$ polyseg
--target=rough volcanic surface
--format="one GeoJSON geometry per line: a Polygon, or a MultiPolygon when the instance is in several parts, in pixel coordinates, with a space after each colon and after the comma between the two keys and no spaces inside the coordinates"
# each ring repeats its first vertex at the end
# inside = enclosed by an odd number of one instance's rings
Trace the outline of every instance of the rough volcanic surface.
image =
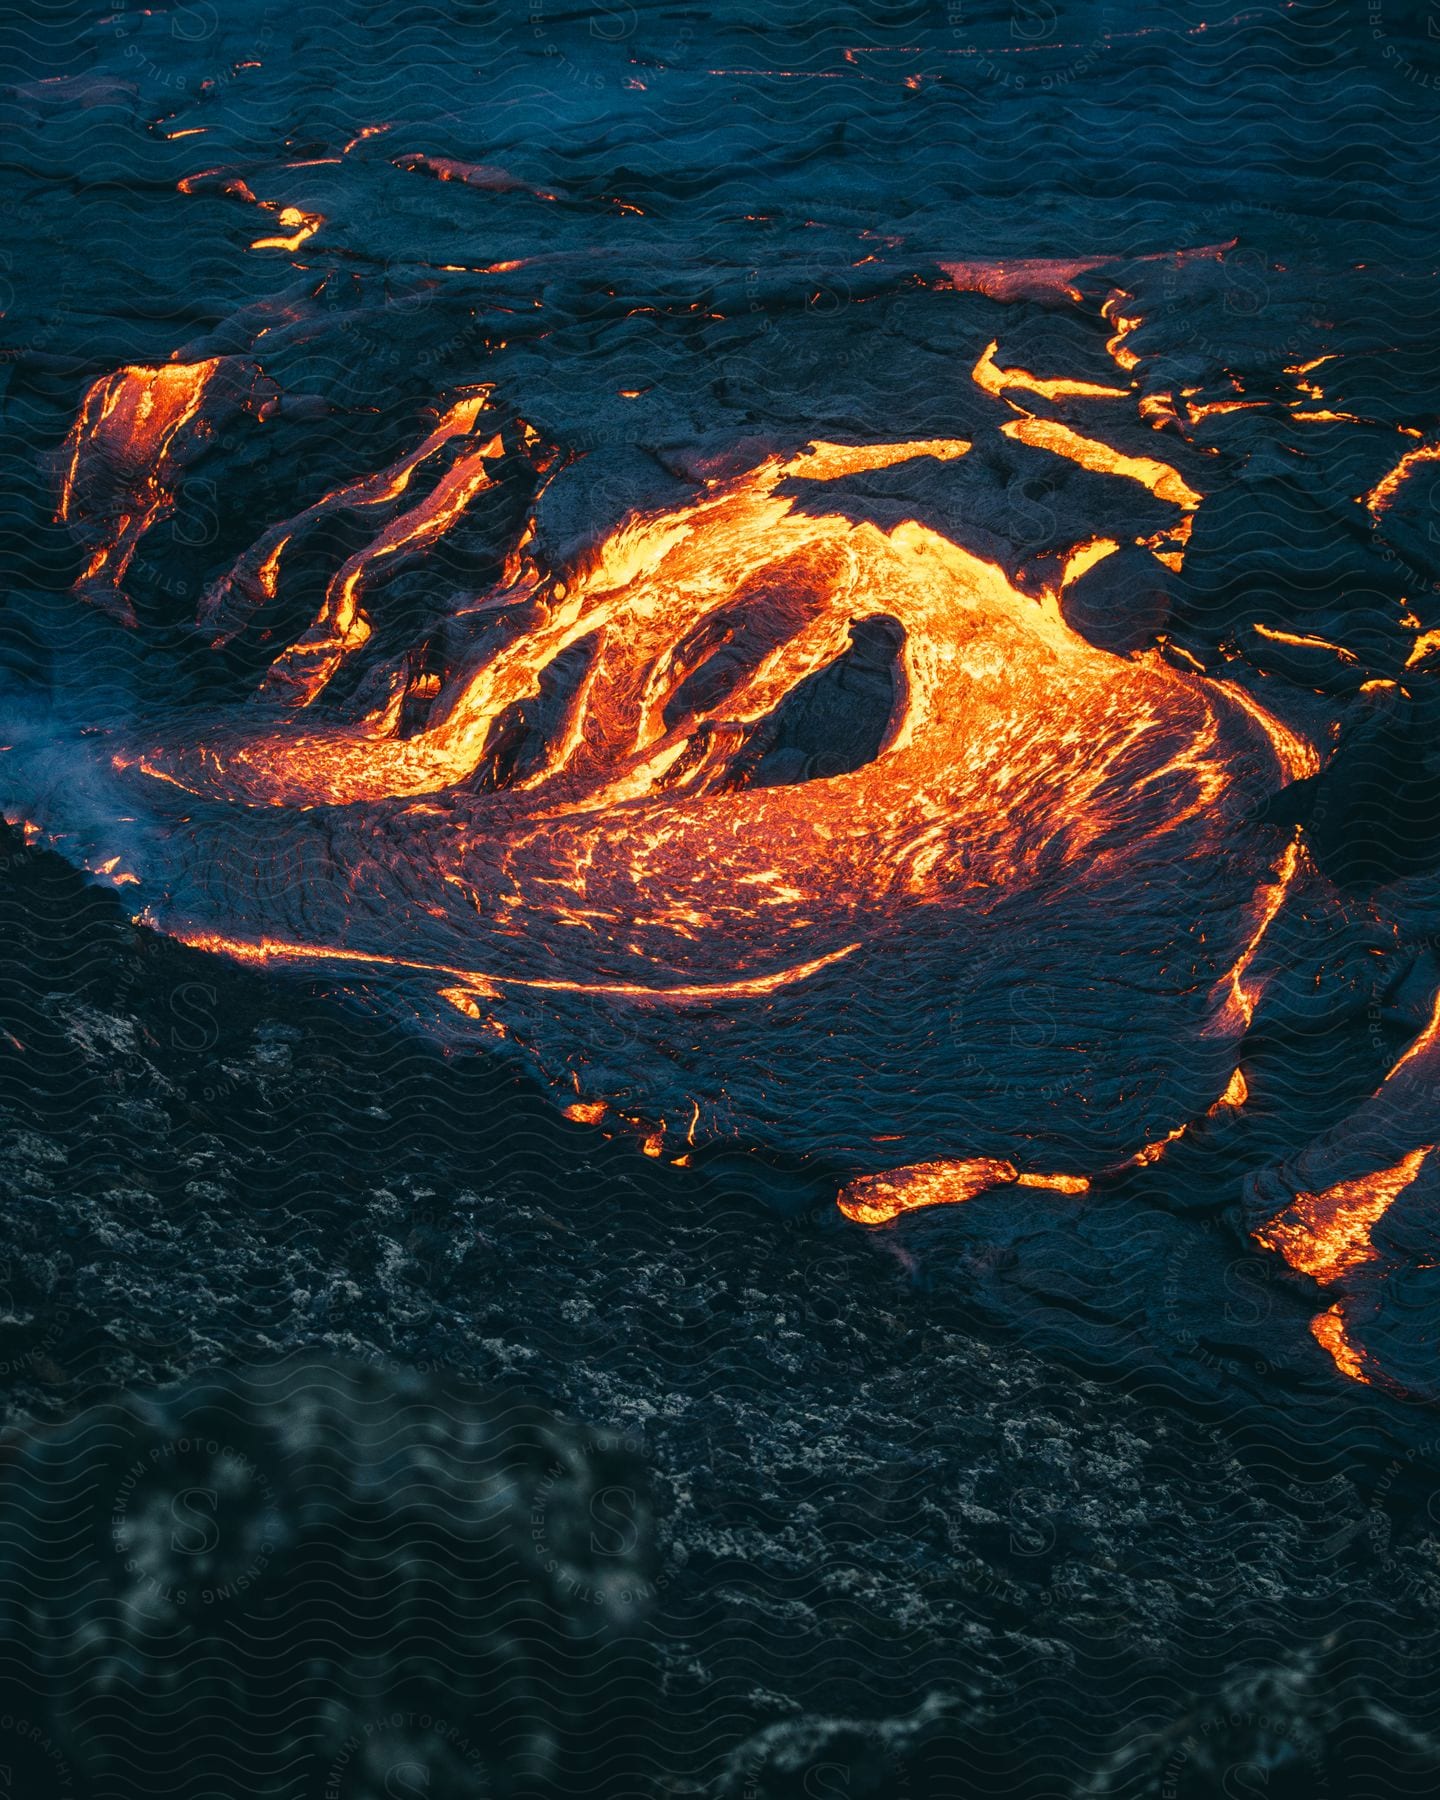
{"type": "Polygon", "coordinates": [[[1430,116],[1440,68],[1423,8],[1379,6],[830,8],[55,7],[9,30],[0,187],[22,249],[5,272],[0,798],[7,821],[0,1109],[8,1247],[0,1336],[13,1428],[1,1648],[26,1673],[11,1763],[71,1791],[340,1793],[1133,1794],[1432,1792],[1435,1785],[1435,1210],[1440,1198],[1440,575],[1430,523],[1440,448],[1430,116]],[[385,1554],[450,1509],[459,1562],[392,1598],[426,1648],[386,1639],[385,1554]],[[366,1623],[344,1655],[286,1589],[316,1569],[366,1623]],[[554,1463],[568,1488],[564,1555],[545,1537],[554,1463]],[[186,1763],[179,1741],[240,1740],[253,1756],[186,1763]],[[155,1481],[117,1512],[101,1492],[135,1462],[155,1481]]]}

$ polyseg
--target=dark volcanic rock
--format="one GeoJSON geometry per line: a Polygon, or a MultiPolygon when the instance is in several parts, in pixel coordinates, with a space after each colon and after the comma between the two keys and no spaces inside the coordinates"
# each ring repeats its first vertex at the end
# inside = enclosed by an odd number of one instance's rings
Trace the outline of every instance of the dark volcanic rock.
{"type": "Polygon", "coordinates": [[[1339,884],[1355,889],[1435,870],[1440,860],[1440,765],[1428,719],[1409,698],[1391,691],[1378,694],[1373,705],[1362,703],[1342,734],[1334,756],[1318,780],[1309,807],[1309,829],[1321,867],[1339,884]]]}
{"type": "Polygon", "coordinates": [[[1241,624],[1256,622],[1305,631],[1312,613],[1352,591],[1368,597],[1387,585],[1386,566],[1367,542],[1368,520],[1358,506],[1340,507],[1312,494],[1297,480],[1264,479],[1224,486],[1198,509],[1177,598],[1177,610],[1186,623],[1214,641],[1241,624]]]}
{"type": "Polygon", "coordinates": [[[181,1389],[86,1409],[65,1427],[8,1443],[0,1541],[0,1657],[9,1702],[35,1729],[10,1733],[24,1758],[9,1776],[23,1792],[88,1795],[337,1795],[356,1800],[415,1791],[450,1800],[482,1794],[610,1794],[621,1766],[635,1762],[652,1689],[639,1632],[653,1573],[653,1541],[641,1470],[613,1437],[561,1424],[516,1396],[479,1397],[462,1383],[309,1359],[194,1380],[181,1389]]]}
{"type": "Polygon", "coordinates": [[[762,787],[840,774],[861,767],[875,756],[892,722],[905,680],[898,656],[904,633],[894,621],[882,618],[864,620],[851,627],[851,648],[825,669],[801,682],[762,726],[748,747],[755,760],[741,774],[749,786],[762,787]]]}
{"type": "MultiPolygon", "coordinates": [[[[1181,1717],[1227,1665],[1269,1661],[1314,1619],[1353,1618],[1363,1638],[1403,1642],[1411,1673],[1375,1669],[1375,1700],[1422,1727],[1430,1710],[1440,1592],[1432,1515],[1436,1459],[1422,1420],[1384,1413],[1373,1390],[1345,1391],[1303,1331],[1306,1301],[1259,1284],[1223,1218],[1154,1217],[1120,1196],[1083,1217],[1073,1198],[1024,1191],[916,1216],[874,1236],[832,1226],[831,1189],[787,1171],[723,1160],[687,1174],[567,1122],[482,1057],[446,1058],[328,999],[199,957],[127,923],[114,899],[12,838],[4,932],[6,1122],[9,1264],[2,1331],[14,1422],[6,1629],[54,1638],[20,1709],[73,1771],[132,1723],[92,1682],[105,1657],[130,1655],[133,1682],[176,1678],[165,1702],[202,1707],[199,1682],[217,1675],[216,1728],[228,1743],[230,1683],[263,1698],[267,1667],[244,1662],[251,1639],[293,1641],[281,1572],[296,1569],[298,1516],[337,1529],[366,1498],[345,1577],[399,1567],[416,1632],[473,1645],[518,1627],[487,1610],[466,1542],[427,1537],[458,1445],[523,1443],[584,1446],[538,1412],[494,1416],[485,1392],[539,1391],[627,1447],[567,1461],[561,1485],[583,1505],[646,1458],[657,1509],[654,1570],[602,1501],[599,1544],[576,1547],[582,1577],[555,1604],[602,1629],[586,1558],[618,1556],[648,1611],[662,1688],[631,1778],[682,1795],[762,1769],[781,1794],[798,1776],[917,1796],[1014,1795],[1018,1781],[1067,1783],[1148,1720],[1181,1717]],[[124,1473],[186,1422],[237,1448],[271,1484],[257,1499],[239,1462],[213,1585],[268,1534],[278,1546],[263,1578],[216,1606],[141,1592],[141,1577],[168,1589],[209,1503],[164,1517],[181,1488],[215,1488],[210,1461],[161,1468],[142,1534],[116,1545],[97,1473],[124,1473]],[[102,1394],[313,1347],[381,1365],[316,1397],[300,1374],[205,1377],[166,1397],[96,1405],[102,1394]],[[67,1558],[93,1567],[96,1657],[45,1621],[72,1585],[67,1558]],[[1294,1372],[1257,1374],[1254,1356],[1304,1344],[1310,1417],[1281,1407],[1294,1372]],[[453,1591],[407,1576],[400,1543],[414,1545],[453,1591]],[[31,1588],[39,1530],[65,1578],[31,1588]],[[165,1664],[156,1645],[219,1642],[228,1650],[165,1664]],[[64,1477],[73,1512],[26,1501],[64,1477]],[[388,1373],[417,1363],[442,1371],[438,1380],[388,1373]]],[[[354,1714],[400,1665],[359,1663],[334,1639],[315,1645],[343,1746],[354,1714]]],[[[470,1665],[416,1652],[430,1716],[478,1718],[470,1665]]],[[[421,1743],[439,1792],[453,1744],[421,1743]]],[[[291,1703],[284,1696],[247,1728],[266,1739],[291,1703]]],[[[146,1757],[171,1754],[164,1732],[144,1737],[146,1757]]],[[[537,1478],[527,1450],[512,1506],[537,1478]]],[[[1187,1177],[1215,1210],[1214,1174],[1187,1177]]],[[[534,1578],[534,1557],[521,1544],[514,1579],[534,1578]]],[[[610,1631],[639,1623],[620,1595],[610,1631]]]]}
{"type": "Polygon", "coordinates": [[[1331,1636],[1268,1667],[1233,1675],[1216,1696],[1155,1732],[1144,1744],[1125,1744],[1075,1790],[1075,1800],[1224,1800],[1241,1793],[1264,1793],[1268,1800],[1316,1800],[1316,1796],[1374,1793],[1420,1798],[1433,1793],[1440,1776],[1440,1741],[1416,1730],[1368,1692],[1365,1669],[1374,1647],[1331,1636]]]}
{"type": "Polygon", "coordinates": [[[953,1738],[985,1717],[984,1709],[941,1694],[930,1695],[913,1714],[881,1721],[808,1715],[768,1727],[733,1751],[712,1789],[716,1800],[806,1800],[843,1776],[842,1791],[860,1800],[880,1800],[880,1796],[931,1791],[931,1773],[920,1769],[926,1752],[942,1737],[950,1740],[950,1755],[954,1755],[953,1738]]]}
{"type": "Polygon", "coordinates": [[[1171,604],[1169,571],[1146,551],[1131,546],[1105,557],[1064,591],[1060,608],[1068,624],[1095,646],[1122,654],[1151,645],[1168,622],[1171,604]]]}

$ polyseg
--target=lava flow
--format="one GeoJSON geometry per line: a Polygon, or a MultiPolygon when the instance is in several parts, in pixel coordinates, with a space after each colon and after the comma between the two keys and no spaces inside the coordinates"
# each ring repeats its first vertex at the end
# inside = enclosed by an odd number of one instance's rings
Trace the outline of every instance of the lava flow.
{"type": "MultiPolygon", "coordinates": [[[[419,633],[397,576],[423,570],[441,541],[485,532],[474,505],[523,467],[537,496],[564,461],[475,387],[448,400],[408,454],[269,528],[206,593],[200,616],[221,645],[294,605],[296,559],[325,521],[370,519],[369,540],[336,561],[311,624],[282,634],[248,703],[186,712],[102,740],[118,816],[140,820],[123,845],[151,923],[202,948],[359,981],[413,1009],[442,1036],[496,1038],[569,1096],[578,1116],[631,1122],[652,1152],[680,1156],[715,1140],[819,1159],[852,1182],[845,1208],[867,1221],[1006,1182],[1083,1194],[1091,1174],[1147,1158],[1233,1094],[1257,944],[1303,871],[1287,834],[1256,821],[1256,806],[1296,772],[1294,741],[1247,696],[1177,670],[1154,651],[1123,658],[1092,646],[1065,622],[1053,588],[1027,594],[1000,569],[913,518],[885,528],[849,515],[846,482],[880,471],[941,470],[971,453],[965,439],[838,444],[695,464],[685,503],[631,514],[578,564],[561,569],[540,553],[535,516],[486,550],[503,573],[486,591],[452,591],[419,633]]],[[[151,465],[142,477],[112,450],[115,383],[93,390],[77,427],[63,511],[113,535],[96,566],[112,581],[161,506],[177,441],[216,382],[213,367],[118,376],[137,439],[149,394],[151,465]]],[[[1170,469],[1026,413],[1012,435],[1143,486],[1181,512],[1198,498],[1170,469]]],[[[985,354],[990,382],[1085,398],[1124,391],[999,371],[985,354]]],[[[64,843],[66,794],[49,795],[47,829],[64,843]]],[[[1094,559],[1080,544],[1061,563],[1075,580],[1094,559]]]]}
{"type": "MultiPolygon", "coordinates": [[[[1248,668],[1195,629],[1195,598],[1218,564],[1211,490],[1235,465],[1213,440],[1276,410],[1223,369],[1192,383],[1158,353],[1152,306],[1171,281],[1216,282],[1227,245],[1159,257],[941,264],[919,292],[986,310],[966,344],[952,434],[675,434],[661,422],[631,455],[634,497],[606,503],[608,451],[547,440],[509,392],[499,344],[431,388],[425,370],[391,412],[360,406],[373,457],[352,445],[331,402],[303,387],[312,336],[354,296],[332,277],[306,278],[166,364],[131,363],[90,384],[65,442],[56,511],[82,550],[75,593],[130,629],[148,671],[125,716],[17,732],[2,761],[7,814],[126,894],[139,919],[199,949],[331,982],[451,1046],[482,1042],[550,1085],[570,1119],[632,1135],[646,1154],[686,1166],[725,1146],[812,1169],[859,1225],[997,1195],[983,1213],[1106,1208],[1120,1181],[1164,1187],[1216,1144],[1258,1144],[1229,1198],[1253,1241],[1319,1285],[1312,1334],[1346,1376],[1370,1380],[1369,1305],[1434,1184],[1440,1008],[1367,1102],[1320,1137],[1277,1135],[1250,1093],[1258,1007],[1314,919],[1343,906],[1309,836],[1305,796],[1339,723],[1265,674],[1269,657],[1310,660],[1337,691],[1404,696],[1396,679],[1371,679],[1341,617],[1256,618],[1248,668]],[[297,498],[246,517],[245,484],[277,452],[297,498]],[[189,652],[183,694],[153,679],[179,640],[189,652]],[[1028,308],[1028,348],[1002,349],[1010,306],[1028,308]],[[188,485],[218,496],[213,551],[188,485]],[[320,420],[325,439],[312,472],[296,444],[320,420]],[[1055,369],[1061,340],[1084,350],[1082,370],[1055,369]],[[1211,571],[1189,592],[1192,556],[1211,571]]],[[[1403,456],[1377,440],[1357,508],[1381,531],[1436,450],[1407,423],[1403,456]]],[[[564,200],[499,168],[398,147],[386,167],[513,200],[564,200]]],[[[322,215],[256,196],[241,173],[212,169],[181,184],[261,205],[297,234],[258,245],[285,252],[308,242],[322,215]]],[[[663,384],[608,372],[604,385],[636,411],[666,401],[663,384]]],[[[1428,615],[1402,611],[1407,672],[1438,636],[1428,615]]],[[[724,327],[723,307],[691,297],[683,314],[724,327]]]]}
{"type": "Polygon", "coordinates": [[[216,358],[190,364],[173,363],[156,367],[129,366],[91,385],[66,444],[68,459],[58,510],[59,519],[71,523],[92,553],[81,580],[85,598],[132,624],[135,615],[122,585],[143,535],[174,508],[174,489],[184,469],[226,421],[244,409],[263,415],[275,392],[256,366],[239,357],[216,358]]]}

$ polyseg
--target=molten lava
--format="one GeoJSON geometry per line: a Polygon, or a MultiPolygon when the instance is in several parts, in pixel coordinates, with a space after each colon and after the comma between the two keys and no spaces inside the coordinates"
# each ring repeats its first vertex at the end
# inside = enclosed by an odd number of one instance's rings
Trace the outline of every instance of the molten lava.
{"type": "MultiPolygon", "coordinates": [[[[279,644],[249,703],[116,735],[106,753],[124,813],[150,822],[123,862],[139,873],[147,920],[206,949],[379,983],[445,1036],[482,1031],[572,1094],[577,1116],[631,1120],[655,1154],[685,1121],[681,1150],[717,1138],[828,1158],[853,1172],[845,1210],[867,1221],[1003,1183],[1083,1194],[1093,1173],[1151,1157],[1235,1092],[1236,1049],[1254,1001],[1249,963],[1301,869],[1296,846],[1255,820],[1255,805],[1305,761],[1300,744],[1244,693],[1180,673],[1156,652],[1122,659],[1092,647],[1063,621],[1050,590],[1028,597],[1001,570],[914,519],[885,530],[826,505],[828,486],[877,470],[942,467],[970,453],[965,439],[814,445],[744,466],[702,466],[687,504],[629,516],[576,567],[553,568],[537,553],[535,520],[489,551],[505,573],[489,592],[451,594],[443,632],[415,645],[392,597],[396,571],[419,570],[442,538],[468,531],[508,452],[521,455],[542,495],[558,459],[479,387],[453,395],[409,452],[270,527],[206,593],[200,617],[221,645],[287,598],[292,560],[322,519],[377,520],[367,541],[335,566],[311,626],[279,644]]],[[[98,567],[121,569],[163,504],[175,450],[215,379],[215,364],[128,372],[92,390],[76,429],[64,511],[99,536],[98,567]],[[144,475],[114,453],[120,431],[150,455],[144,475]]],[[[1185,510],[1200,498],[1170,467],[1026,414],[1003,429],[1027,442],[1146,487],[1185,510]]],[[[988,351],[991,383],[1097,401],[1124,391],[997,369],[988,351]]],[[[1070,581],[1118,541],[1089,538],[1064,558],[1070,581]]]]}
{"type": "MultiPolygon", "coordinates": [[[[867,1227],[954,1202],[1085,1204],[1095,1184],[1163,1162],[1182,1141],[1235,1131],[1250,1105],[1243,1046],[1273,968],[1271,934],[1325,888],[1300,829],[1265,822],[1276,790],[1319,772],[1318,731],[1283,719],[1165,633],[1119,657],[1071,627],[1070,591],[1108,557],[1181,571],[1203,495],[1182,470],[1207,467],[1191,433],[1267,407],[1230,374],[1190,386],[1136,347],[1152,278],[1111,258],[941,264],[945,285],[988,297],[1086,306],[1120,382],[1018,366],[994,338],[970,351],[970,437],[708,446],[659,461],[687,497],[635,508],[589,539],[554,532],[548,495],[578,462],[499,400],[500,380],[452,384],[371,473],[350,474],[202,569],[201,635],[231,673],[193,704],[143,708],[144,723],[82,732],[83,782],[21,744],[6,754],[17,811],[110,884],[136,891],[140,918],[201,949],[339,982],[447,1042],[485,1042],[554,1086],[573,1121],[632,1132],[644,1153],[687,1164],[717,1142],[817,1161],[834,1176],[842,1212],[867,1227]],[[1108,492],[1106,516],[1004,566],[949,536],[947,501],[1015,463],[1005,439],[1087,472],[1073,494],[1108,492]],[[1145,423],[1175,433],[1182,466],[1139,451],[1145,423]]],[[[159,366],[128,365],[88,388],[68,438],[58,511],[86,555],[76,592],[127,623],[186,503],[186,473],[236,420],[261,432],[292,416],[256,360],[194,353],[159,366]]],[[[1375,1098],[1362,1155],[1337,1139],[1257,1177],[1256,1241],[1339,1292],[1312,1327],[1343,1373],[1366,1380],[1345,1282],[1375,1262],[1371,1230],[1424,1166],[1439,1122],[1392,1143],[1411,1088],[1431,1091],[1440,1002],[1375,1098]]],[[[296,251],[324,224],[320,213],[257,196],[242,173],[212,168],[181,182],[272,213],[278,229],[253,247],[296,251]]],[[[567,202],[495,165],[411,151],[390,158],[399,170],[501,194],[567,202]]],[[[1357,652],[1320,633],[1261,620],[1255,638],[1356,665],[1357,652]]],[[[1364,499],[1377,521],[1433,445],[1419,441],[1364,499]]],[[[521,272],[515,258],[437,263],[439,271],[521,272]]],[[[306,302],[285,298],[253,341],[300,320],[306,302]]],[[[1319,403],[1320,356],[1286,371],[1319,403]]],[[[1407,612],[1414,665],[1438,634],[1407,612]]],[[[610,381],[621,400],[653,402],[652,383],[610,381]]],[[[1219,260],[1217,246],[1137,263],[1219,260]]]]}
{"type": "Polygon", "coordinates": [[[990,1157],[941,1161],[858,1178],[843,1189],[838,1202],[841,1211],[855,1222],[871,1225],[883,1223],[905,1211],[928,1206],[959,1203],[997,1186],[1009,1185],[1046,1188],[1076,1195],[1088,1191],[1089,1180],[1082,1176],[1021,1174],[1010,1161],[990,1157]]]}
{"type": "Polygon", "coordinates": [[[91,385],[66,443],[68,459],[56,517],[75,526],[91,553],[79,586],[87,599],[132,624],[135,614],[122,586],[142,537],[173,510],[176,485],[185,467],[226,420],[240,410],[262,412],[275,393],[254,365],[235,357],[156,367],[127,366],[91,385]]]}
{"type": "Polygon", "coordinates": [[[1396,496],[1415,467],[1425,462],[1440,459],[1440,444],[1431,443],[1421,445],[1405,453],[1391,470],[1362,498],[1362,502],[1376,519],[1393,504],[1396,496]]]}
{"type": "Polygon", "coordinates": [[[1077,432],[1058,421],[1026,418],[1007,423],[1001,430],[1020,441],[1064,457],[1091,471],[1119,476],[1139,482],[1159,498],[1190,510],[1198,506],[1202,498],[1173,467],[1155,458],[1131,456],[1077,432]]]}
{"type": "Polygon", "coordinates": [[[1292,1208],[1256,1233],[1257,1241],[1282,1254],[1290,1265],[1324,1283],[1335,1281],[1374,1254],[1369,1233],[1400,1193],[1413,1182],[1434,1146],[1419,1146],[1392,1167],[1338,1184],[1322,1193],[1299,1193],[1292,1208]]]}

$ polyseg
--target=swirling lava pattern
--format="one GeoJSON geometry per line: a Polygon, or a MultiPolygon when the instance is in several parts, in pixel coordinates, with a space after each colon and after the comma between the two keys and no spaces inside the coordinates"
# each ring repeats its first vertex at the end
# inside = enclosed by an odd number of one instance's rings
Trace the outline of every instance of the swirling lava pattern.
{"type": "MultiPolygon", "coordinates": [[[[367,598],[382,563],[432,546],[520,450],[543,475],[555,457],[479,390],[447,398],[411,455],[268,531],[209,592],[201,614],[222,640],[272,597],[306,523],[340,507],[404,506],[331,576],[315,623],[274,657],[249,704],[186,715],[109,750],[131,813],[152,820],[131,867],[152,922],[200,947],[390,985],[440,1033],[501,1038],[561,1091],[578,1117],[632,1121],[652,1154],[681,1158],[713,1140],[820,1159],[846,1181],[845,1210],[864,1220],[1017,1179],[1074,1192],[1093,1174],[1153,1155],[1192,1119],[1236,1096],[1236,1049],[1254,1005],[1249,965],[1298,868],[1294,843],[1255,814],[1304,757],[1253,702],[1169,665],[1156,650],[1125,658],[1091,646],[1063,620],[1055,582],[1025,593],[1000,569],[911,518],[888,529],[847,516],[834,483],[866,472],[965,457],[965,440],[809,445],[793,454],[733,452],[694,467],[685,505],[631,515],[575,570],[544,567],[523,527],[492,590],[451,597],[442,666],[427,645],[379,656],[387,597],[367,598]],[[406,492],[422,467],[432,480],[424,499],[406,492]]],[[[162,506],[168,458],[196,412],[193,383],[134,369],[121,379],[152,383],[154,460],[107,508],[122,538],[143,504],[162,506]]],[[[71,485],[128,464],[103,437],[117,417],[129,443],[146,401],[111,402],[90,398],[72,446],[71,485]]],[[[265,406],[233,370],[225,390],[230,406],[265,406]]],[[[1078,545],[1068,573],[1094,562],[1096,546],[1078,545]]]]}

